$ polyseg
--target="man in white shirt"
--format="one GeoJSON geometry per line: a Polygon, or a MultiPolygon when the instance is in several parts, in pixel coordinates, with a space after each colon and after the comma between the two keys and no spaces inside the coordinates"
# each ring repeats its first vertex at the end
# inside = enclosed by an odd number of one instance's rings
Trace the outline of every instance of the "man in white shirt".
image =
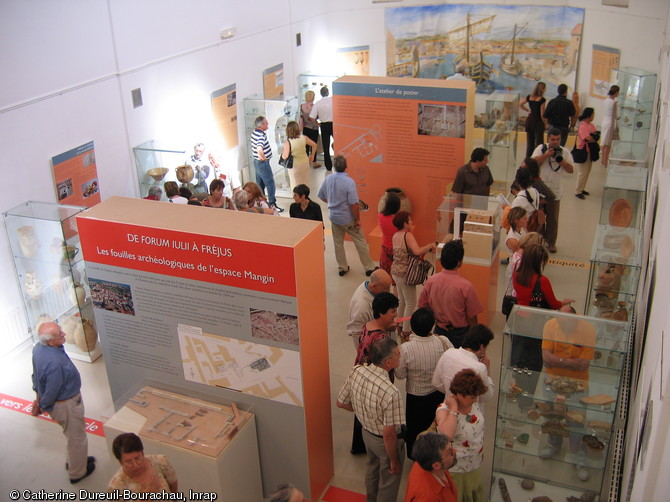
{"type": "Polygon", "coordinates": [[[236,168],[233,168],[229,165],[225,166],[221,164],[221,156],[219,152],[214,151],[209,153],[209,158],[210,164],[214,169],[216,179],[221,179],[224,183],[223,195],[232,199],[233,195],[241,189],[241,184],[239,178],[239,173],[236,168]]]}
{"type": "Polygon", "coordinates": [[[490,361],[486,354],[487,348],[494,335],[489,328],[481,324],[471,326],[465,336],[461,347],[447,350],[441,357],[436,366],[432,381],[434,387],[449,396],[449,387],[454,376],[463,369],[472,369],[481,377],[488,389],[486,393],[479,397],[482,402],[494,397],[495,387],[489,375],[490,371],[490,361]]]}
{"type": "Polygon", "coordinates": [[[443,402],[445,396],[443,392],[437,390],[432,382],[433,373],[438,362],[445,350],[454,348],[451,342],[444,336],[433,335],[432,331],[435,323],[435,318],[431,310],[426,308],[420,308],[413,313],[410,320],[412,332],[407,343],[402,344],[400,348],[401,353],[399,366],[395,370],[395,377],[401,379],[407,379],[406,386],[406,410],[407,432],[405,439],[409,459],[414,459],[412,448],[418,434],[427,429],[435,418],[435,411],[438,405],[443,402]]]}
{"type": "Polygon", "coordinates": [[[548,131],[546,144],[539,145],[534,151],[532,156],[540,165],[540,176],[546,185],[555,194],[555,200],[547,202],[545,206],[546,220],[546,225],[541,232],[548,244],[548,248],[551,253],[557,253],[556,245],[558,230],[558,222],[560,207],[560,200],[562,196],[561,183],[564,173],[572,174],[574,160],[569,150],[561,145],[561,129],[553,128],[548,131]]]}
{"type": "Polygon", "coordinates": [[[327,86],[323,86],[320,90],[322,98],[313,106],[309,116],[313,119],[317,119],[320,124],[321,135],[325,166],[328,172],[332,170],[332,160],[330,154],[330,142],[333,135],[333,110],[332,97],[329,96],[329,90],[327,86]]]}

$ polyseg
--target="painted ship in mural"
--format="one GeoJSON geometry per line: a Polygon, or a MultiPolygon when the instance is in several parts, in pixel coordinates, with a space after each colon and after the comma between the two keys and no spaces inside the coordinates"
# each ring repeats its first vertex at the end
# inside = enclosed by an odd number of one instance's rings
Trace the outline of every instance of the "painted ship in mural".
{"type": "Polygon", "coordinates": [[[513,36],[511,42],[511,49],[509,53],[502,56],[500,63],[500,69],[506,73],[517,77],[522,71],[523,67],[520,61],[516,57],[515,51],[516,47],[516,39],[518,34],[525,28],[527,24],[525,24],[518,29],[516,23],[514,26],[513,36]]]}
{"type": "Polygon", "coordinates": [[[488,16],[476,21],[472,21],[472,16],[468,13],[465,25],[450,31],[446,33],[447,46],[456,46],[465,44],[463,54],[456,57],[453,63],[455,68],[463,61],[467,63],[469,77],[478,84],[478,89],[490,79],[492,73],[496,73],[492,65],[487,62],[484,58],[485,49],[481,45],[476,36],[490,31],[495,16],[488,16]]]}

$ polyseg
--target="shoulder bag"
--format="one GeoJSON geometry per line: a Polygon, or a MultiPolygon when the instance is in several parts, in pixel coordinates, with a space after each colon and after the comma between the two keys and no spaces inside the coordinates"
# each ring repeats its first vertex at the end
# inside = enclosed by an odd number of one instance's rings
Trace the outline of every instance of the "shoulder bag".
{"type": "Polygon", "coordinates": [[[539,308],[548,309],[552,309],[544,297],[542,292],[541,285],[541,276],[539,274],[531,294],[531,299],[528,306],[539,308]]]}
{"type": "MultiPolygon", "coordinates": [[[[511,294],[510,289],[511,284],[512,286],[512,278],[511,276],[508,284],[503,298],[501,310],[502,314],[508,318],[514,306],[514,305],[518,303],[517,297],[511,294]]],[[[511,273],[514,274],[514,272],[511,273]]]]}
{"type": "Polygon", "coordinates": [[[405,232],[404,240],[407,251],[408,265],[405,281],[406,285],[411,286],[415,286],[424,283],[431,274],[434,268],[432,264],[425,260],[421,257],[413,254],[407,245],[406,234],[405,232]]]}
{"type": "Polygon", "coordinates": [[[289,154],[287,158],[285,160],[280,154],[279,160],[279,164],[284,167],[288,169],[292,169],[293,167],[293,159],[291,147],[291,143],[289,139],[285,140],[288,142],[289,146],[289,154]]]}

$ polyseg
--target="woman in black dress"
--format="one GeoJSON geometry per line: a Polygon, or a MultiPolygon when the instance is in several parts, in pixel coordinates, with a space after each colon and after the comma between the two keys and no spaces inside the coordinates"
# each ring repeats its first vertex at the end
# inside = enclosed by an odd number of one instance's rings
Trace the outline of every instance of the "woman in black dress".
{"type": "Polygon", "coordinates": [[[546,90],[546,86],[544,82],[538,82],[531,94],[521,100],[519,105],[524,110],[529,113],[526,122],[525,128],[527,136],[527,140],[526,157],[531,157],[536,147],[544,142],[544,134],[546,127],[543,117],[546,100],[543,96],[546,90]]]}

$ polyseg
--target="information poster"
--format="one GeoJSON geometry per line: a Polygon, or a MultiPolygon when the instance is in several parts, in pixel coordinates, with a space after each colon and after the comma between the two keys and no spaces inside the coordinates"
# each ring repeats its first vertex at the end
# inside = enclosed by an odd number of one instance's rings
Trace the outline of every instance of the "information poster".
{"type": "Polygon", "coordinates": [[[213,401],[252,410],[256,417],[265,495],[284,479],[295,479],[319,493],[332,475],[332,439],[329,416],[330,409],[324,267],[322,255],[323,231],[319,223],[258,216],[252,213],[209,211],[197,207],[155,203],[151,201],[113,197],[77,217],[91,298],[113,399],[118,400],[144,381],[158,382],[181,393],[196,392],[213,401]],[[275,462],[285,451],[292,451],[292,463],[275,462]],[[331,452],[322,459],[316,452],[331,452]]]}
{"type": "Polygon", "coordinates": [[[236,83],[226,87],[211,93],[211,105],[215,120],[223,139],[223,148],[227,150],[239,145],[238,131],[238,121],[236,95],[236,83]]]}
{"type": "Polygon", "coordinates": [[[265,99],[276,99],[283,98],[284,94],[284,77],[283,62],[273,67],[267,69],[263,71],[263,86],[265,99]]]}
{"type": "Polygon", "coordinates": [[[60,204],[92,207],[100,202],[101,198],[95,157],[94,142],[87,143],[52,158],[52,166],[56,188],[57,198],[60,204]]]}
{"type": "Polygon", "coordinates": [[[593,46],[591,79],[590,90],[590,96],[602,99],[606,98],[610,87],[615,83],[610,81],[612,74],[612,70],[619,69],[620,51],[621,50],[594,44],[593,46]]]}
{"type": "Polygon", "coordinates": [[[369,76],[369,71],[370,55],[369,46],[356,46],[358,47],[337,48],[337,55],[341,74],[348,75],[352,75],[369,76]]]}
{"type": "Polygon", "coordinates": [[[334,133],[336,154],[346,156],[348,163],[348,173],[356,181],[359,197],[372,208],[362,213],[361,221],[367,235],[377,227],[377,203],[388,187],[400,187],[411,201],[413,219],[417,224],[414,233],[421,244],[434,241],[436,233],[436,211],[455,176],[457,169],[464,164],[472,148],[474,83],[463,81],[440,81],[379,77],[346,77],[334,81],[334,133]]]}

